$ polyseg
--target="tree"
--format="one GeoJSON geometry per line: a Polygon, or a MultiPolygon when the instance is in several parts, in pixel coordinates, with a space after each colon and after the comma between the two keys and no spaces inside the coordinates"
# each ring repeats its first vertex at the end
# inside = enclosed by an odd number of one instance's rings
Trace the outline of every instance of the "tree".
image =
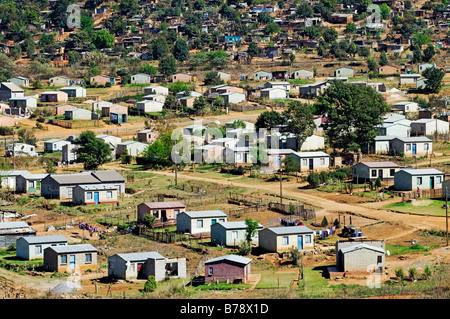
{"type": "Polygon", "coordinates": [[[164,57],[159,61],[158,71],[162,74],[169,76],[175,74],[177,70],[176,60],[174,56],[173,55],[169,55],[164,57]]]}
{"type": "Polygon", "coordinates": [[[258,221],[253,219],[249,217],[248,216],[245,220],[246,226],[246,241],[250,246],[251,244],[252,239],[256,233],[257,230],[259,225],[258,221]]]}
{"type": "Polygon", "coordinates": [[[176,142],[172,138],[172,131],[166,128],[160,129],[160,134],[156,141],[151,144],[147,146],[143,153],[144,159],[150,164],[156,164],[164,166],[170,166],[174,164],[171,159],[171,155],[172,149],[176,142]]]}
{"type": "Polygon", "coordinates": [[[18,132],[18,136],[19,142],[36,146],[37,142],[37,139],[33,131],[29,129],[20,129],[18,132]]]}
{"type": "Polygon", "coordinates": [[[138,72],[150,75],[156,75],[158,71],[158,69],[154,66],[149,63],[148,63],[139,67],[138,72]]]}
{"type": "Polygon", "coordinates": [[[356,24],[352,22],[350,22],[346,24],[345,32],[350,34],[354,34],[356,31],[356,24]]]}
{"type": "Polygon", "coordinates": [[[182,62],[189,60],[190,56],[189,49],[188,45],[185,39],[181,38],[177,40],[176,41],[172,50],[172,53],[176,60],[182,62]]]}
{"type": "Polygon", "coordinates": [[[289,256],[295,266],[299,266],[298,261],[301,257],[301,254],[298,248],[294,248],[289,251],[290,255],[289,256]]]}
{"type": "Polygon", "coordinates": [[[15,67],[13,61],[6,55],[2,53],[0,53],[0,81],[2,82],[6,82],[12,75],[12,73],[15,67]]]}
{"type": "Polygon", "coordinates": [[[247,52],[249,56],[253,58],[254,57],[259,55],[259,48],[256,42],[251,42],[248,46],[247,52]]]}
{"type": "Polygon", "coordinates": [[[198,112],[204,111],[205,110],[207,106],[207,102],[205,97],[204,96],[200,96],[194,101],[193,105],[193,109],[198,112]]]}
{"type": "Polygon", "coordinates": [[[380,55],[379,65],[382,66],[386,65],[388,64],[388,60],[387,55],[385,51],[382,51],[380,55]]]}
{"type": "Polygon", "coordinates": [[[122,16],[130,15],[135,15],[139,13],[140,8],[138,0],[121,0],[119,4],[119,10],[122,16]]]}
{"type": "Polygon", "coordinates": [[[149,48],[149,53],[152,57],[154,60],[158,60],[166,56],[169,52],[168,44],[167,43],[165,37],[160,36],[160,37],[153,38],[150,42],[148,46],[149,48]]]}
{"type": "Polygon", "coordinates": [[[445,75],[443,71],[437,68],[433,67],[432,68],[428,68],[421,74],[427,79],[426,82],[425,90],[429,92],[430,93],[439,93],[442,87],[442,80],[444,76],[445,75]]]}
{"type": "Polygon", "coordinates": [[[272,110],[273,111],[266,111],[260,114],[257,119],[255,123],[255,128],[258,129],[264,128],[265,129],[270,130],[273,126],[283,124],[285,123],[285,120],[280,113],[277,112],[272,110]]]}
{"type": "Polygon", "coordinates": [[[389,7],[386,3],[381,3],[383,4],[379,5],[381,18],[382,20],[386,20],[389,19],[390,8],[389,7]]]}
{"type": "Polygon", "coordinates": [[[269,13],[265,12],[260,12],[259,14],[258,12],[257,20],[258,22],[265,25],[274,20],[274,19],[269,13]]]}
{"type": "Polygon", "coordinates": [[[367,63],[369,71],[375,72],[376,70],[377,63],[376,63],[374,59],[371,58],[367,58],[367,63]]]}
{"type": "Polygon", "coordinates": [[[269,22],[266,27],[265,30],[266,33],[272,35],[270,34],[279,33],[280,31],[280,26],[275,22],[269,22]]]}
{"type": "Polygon", "coordinates": [[[310,105],[303,103],[299,101],[290,101],[287,106],[283,114],[286,120],[289,132],[293,133],[296,137],[297,143],[297,150],[301,149],[301,146],[307,137],[312,135],[314,131],[315,127],[314,119],[312,111],[310,105]]]}
{"type": "Polygon", "coordinates": [[[297,17],[305,19],[305,18],[309,18],[313,17],[314,13],[314,9],[313,8],[310,4],[305,1],[302,1],[296,8],[296,15],[297,17]]]}
{"type": "Polygon", "coordinates": [[[414,63],[418,63],[422,62],[422,54],[420,46],[416,45],[415,45],[413,50],[413,54],[412,61],[414,63]]]}
{"type": "Polygon", "coordinates": [[[97,49],[110,48],[113,46],[115,40],[114,36],[104,29],[97,31],[94,36],[93,39],[92,43],[94,44],[97,49]]]}
{"type": "Polygon", "coordinates": [[[217,71],[210,71],[205,73],[204,84],[207,85],[218,85],[223,84],[223,80],[220,77],[217,71]]]}
{"type": "Polygon", "coordinates": [[[312,39],[318,39],[322,36],[321,35],[319,28],[318,28],[314,26],[309,26],[305,28],[305,32],[304,30],[306,36],[312,39]]]}
{"type": "Polygon", "coordinates": [[[330,27],[326,27],[322,34],[322,36],[325,42],[328,43],[332,43],[336,40],[338,36],[338,32],[334,29],[330,27]]]}
{"type": "Polygon", "coordinates": [[[143,224],[148,227],[151,228],[154,224],[156,220],[156,217],[152,214],[145,214],[143,218],[143,224]]]}
{"type": "Polygon", "coordinates": [[[427,35],[423,33],[418,33],[413,36],[414,44],[420,47],[420,48],[424,45],[426,45],[430,43],[431,41],[430,37],[427,35]]]}
{"type": "Polygon", "coordinates": [[[284,171],[288,173],[293,172],[299,172],[300,170],[300,163],[296,156],[292,155],[293,154],[288,154],[284,159],[284,171]]]}
{"type": "Polygon", "coordinates": [[[157,288],[157,283],[154,276],[149,276],[145,284],[144,285],[144,291],[147,292],[154,292],[157,288]]]}
{"type": "Polygon", "coordinates": [[[382,116],[390,110],[390,106],[386,102],[380,94],[370,87],[344,83],[341,81],[333,81],[323,94],[318,97],[314,106],[320,114],[327,115],[328,121],[323,125],[330,144],[334,149],[343,149],[344,152],[351,151],[356,151],[362,146],[372,141],[377,134],[377,130],[376,126],[382,123],[382,116]]]}
{"type": "Polygon", "coordinates": [[[434,46],[430,44],[426,48],[423,52],[423,61],[428,62],[432,59],[436,52],[434,46]]]}
{"type": "Polygon", "coordinates": [[[93,131],[84,131],[72,142],[79,146],[75,152],[77,156],[77,160],[83,163],[85,169],[93,170],[98,168],[101,165],[106,163],[110,160],[111,156],[111,150],[108,144],[102,140],[97,138],[93,131]]]}

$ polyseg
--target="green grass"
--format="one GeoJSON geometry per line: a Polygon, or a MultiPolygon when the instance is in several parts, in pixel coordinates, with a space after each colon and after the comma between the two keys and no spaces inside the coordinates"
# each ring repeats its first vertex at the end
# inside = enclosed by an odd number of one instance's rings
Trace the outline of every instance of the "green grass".
{"type": "Polygon", "coordinates": [[[267,271],[263,271],[261,278],[259,282],[255,288],[258,289],[264,289],[285,288],[289,288],[298,275],[296,272],[287,272],[267,271]]]}
{"type": "Polygon", "coordinates": [[[212,284],[206,284],[197,286],[196,289],[201,290],[224,290],[243,289],[247,289],[251,287],[251,285],[249,284],[229,284],[222,282],[218,283],[212,284]]]}
{"type": "Polygon", "coordinates": [[[437,245],[431,245],[427,248],[418,244],[416,244],[409,246],[395,245],[391,244],[387,244],[385,249],[389,251],[391,255],[400,255],[417,252],[428,252],[430,248],[435,248],[439,246],[437,245]]]}
{"type": "Polygon", "coordinates": [[[445,209],[441,207],[445,206],[445,201],[434,199],[417,199],[418,202],[425,200],[429,200],[430,204],[422,206],[415,206],[410,202],[406,202],[390,204],[382,207],[381,209],[386,209],[391,210],[397,212],[415,214],[419,215],[438,216],[445,216],[445,209]]]}

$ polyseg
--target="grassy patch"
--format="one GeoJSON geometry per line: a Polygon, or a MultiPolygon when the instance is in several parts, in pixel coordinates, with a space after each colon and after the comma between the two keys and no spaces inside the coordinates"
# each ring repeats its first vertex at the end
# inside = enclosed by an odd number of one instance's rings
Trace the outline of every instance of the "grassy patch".
{"type": "Polygon", "coordinates": [[[292,286],[293,281],[297,278],[298,274],[297,272],[287,272],[267,271],[263,271],[262,274],[261,279],[255,288],[260,289],[288,288],[292,286]]]}
{"type": "Polygon", "coordinates": [[[222,282],[218,283],[215,283],[200,285],[196,287],[196,289],[201,290],[224,290],[243,289],[247,289],[251,287],[251,285],[249,284],[229,284],[222,282]]]}
{"type": "Polygon", "coordinates": [[[440,216],[445,216],[445,208],[441,208],[445,205],[445,201],[434,199],[418,199],[415,201],[420,202],[415,205],[413,203],[409,202],[395,203],[387,205],[380,209],[386,209],[391,210],[397,212],[415,214],[419,215],[440,216]],[[421,205],[420,201],[428,201],[430,202],[423,205],[421,205]]]}

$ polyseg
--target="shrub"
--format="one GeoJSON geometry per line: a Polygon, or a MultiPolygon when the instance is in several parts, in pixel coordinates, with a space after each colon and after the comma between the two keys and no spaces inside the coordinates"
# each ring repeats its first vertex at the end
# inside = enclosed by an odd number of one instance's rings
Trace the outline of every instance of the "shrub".
{"type": "Polygon", "coordinates": [[[408,269],[409,275],[410,280],[415,281],[417,278],[417,269],[415,267],[411,267],[408,269]]]}
{"type": "Polygon", "coordinates": [[[148,279],[144,285],[144,291],[147,292],[152,292],[156,290],[157,288],[157,284],[154,276],[149,276],[148,279]]]}
{"type": "Polygon", "coordinates": [[[430,266],[430,264],[429,266],[428,264],[424,266],[424,275],[425,279],[427,279],[433,275],[433,270],[430,266]]]}
{"type": "Polygon", "coordinates": [[[401,281],[403,281],[405,275],[404,274],[403,268],[396,268],[395,271],[395,275],[400,278],[401,281]]]}
{"type": "Polygon", "coordinates": [[[251,246],[245,241],[244,240],[239,248],[239,255],[243,256],[248,255],[251,251],[251,246]]]}

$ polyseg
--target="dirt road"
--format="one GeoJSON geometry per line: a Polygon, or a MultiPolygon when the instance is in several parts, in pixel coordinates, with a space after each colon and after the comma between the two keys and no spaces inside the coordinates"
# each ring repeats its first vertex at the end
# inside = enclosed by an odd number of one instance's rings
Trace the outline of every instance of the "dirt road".
{"type": "MultiPolygon", "coordinates": [[[[445,229],[445,217],[441,217],[413,215],[391,212],[386,210],[374,208],[363,204],[352,204],[340,203],[320,196],[309,194],[301,190],[293,190],[299,185],[295,182],[283,182],[283,195],[297,199],[305,203],[318,207],[322,209],[321,213],[325,214],[328,212],[348,212],[358,216],[370,218],[382,221],[389,221],[403,223],[416,229],[445,229]]],[[[273,183],[250,184],[232,181],[221,180],[196,176],[192,174],[184,172],[178,172],[178,178],[183,180],[183,178],[222,184],[232,186],[254,189],[271,193],[277,192],[279,188],[275,187],[273,183]]],[[[152,173],[169,176],[174,176],[173,172],[161,171],[152,171],[152,173]]]]}

